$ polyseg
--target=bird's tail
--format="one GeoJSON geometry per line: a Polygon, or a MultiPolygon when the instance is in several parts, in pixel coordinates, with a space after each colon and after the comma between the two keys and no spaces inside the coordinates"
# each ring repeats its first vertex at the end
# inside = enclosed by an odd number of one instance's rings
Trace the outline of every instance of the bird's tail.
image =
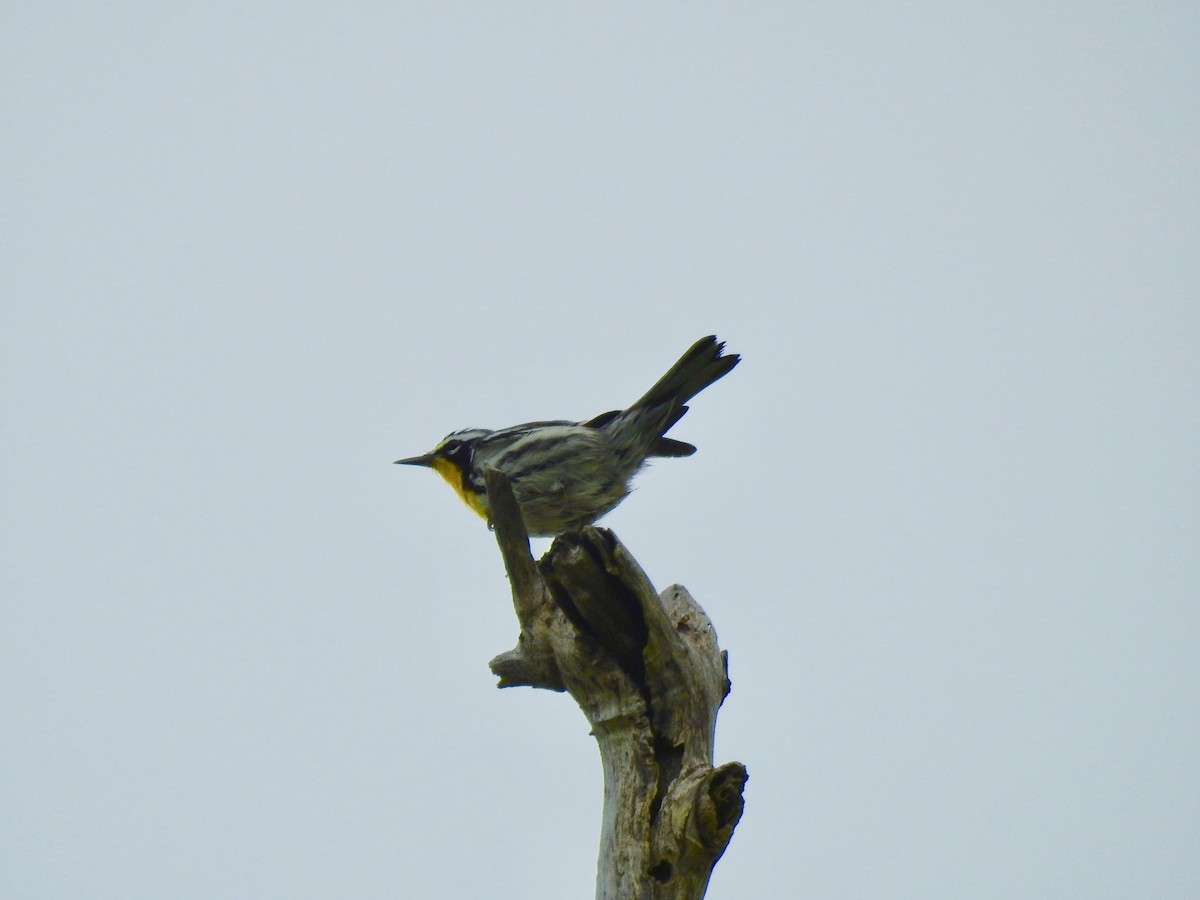
{"type": "Polygon", "coordinates": [[[738,364],[740,356],[736,354],[722,355],[725,344],[712,335],[696,342],[642,397],[625,411],[607,413],[590,423],[610,427],[615,434],[633,439],[635,443],[649,442],[644,456],[677,457],[692,455],[696,449],[693,445],[662,436],[688,411],[687,402],[705,388],[721,378],[738,364]]]}

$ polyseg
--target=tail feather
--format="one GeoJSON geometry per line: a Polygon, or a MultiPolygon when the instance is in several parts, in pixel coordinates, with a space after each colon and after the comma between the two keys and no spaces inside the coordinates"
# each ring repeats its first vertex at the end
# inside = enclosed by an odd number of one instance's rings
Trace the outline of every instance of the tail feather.
{"type": "Polygon", "coordinates": [[[741,360],[737,354],[723,355],[724,343],[718,342],[715,336],[708,336],[696,342],[655,384],[646,394],[626,410],[601,415],[587,424],[599,427],[608,427],[640,450],[641,456],[676,457],[692,455],[696,449],[693,445],[662,436],[687,412],[687,401],[730,371],[741,360]]]}
{"type": "MultiPolygon", "coordinates": [[[[630,407],[630,411],[640,408],[646,409],[669,403],[682,406],[698,393],[722,377],[738,364],[741,357],[737,354],[723,356],[724,342],[719,342],[714,334],[697,341],[646,394],[630,407]]],[[[677,416],[671,423],[678,420],[677,416]]]]}
{"type": "Polygon", "coordinates": [[[693,445],[688,443],[664,437],[660,437],[656,442],[648,455],[655,457],[685,457],[694,454],[697,448],[693,445]]]}

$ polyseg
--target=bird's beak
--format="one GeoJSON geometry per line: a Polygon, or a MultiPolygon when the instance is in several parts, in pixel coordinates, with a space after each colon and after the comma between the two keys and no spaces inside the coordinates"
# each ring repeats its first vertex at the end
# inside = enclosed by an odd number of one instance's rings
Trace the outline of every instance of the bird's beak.
{"type": "Polygon", "coordinates": [[[417,466],[431,467],[434,457],[434,453],[428,453],[423,455],[404,459],[396,460],[394,464],[410,465],[417,466]]]}

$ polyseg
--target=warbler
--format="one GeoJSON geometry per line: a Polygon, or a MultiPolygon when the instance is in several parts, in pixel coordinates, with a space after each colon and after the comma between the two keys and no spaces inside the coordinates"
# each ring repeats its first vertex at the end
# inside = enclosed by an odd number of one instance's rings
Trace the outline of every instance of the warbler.
{"type": "Polygon", "coordinates": [[[733,369],[741,359],[737,354],[723,355],[724,343],[709,335],[696,342],[648,392],[627,409],[608,411],[585,422],[538,421],[496,430],[469,428],[450,433],[429,454],[397,460],[396,464],[429,467],[443,477],[470,508],[489,521],[484,470],[491,466],[507,474],[530,536],[552,536],[591,524],[615,508],[631,492],[630,480],[649,458],[691,456],[697,447],[664,435],[688,411],[687,401],[733,369]]]}

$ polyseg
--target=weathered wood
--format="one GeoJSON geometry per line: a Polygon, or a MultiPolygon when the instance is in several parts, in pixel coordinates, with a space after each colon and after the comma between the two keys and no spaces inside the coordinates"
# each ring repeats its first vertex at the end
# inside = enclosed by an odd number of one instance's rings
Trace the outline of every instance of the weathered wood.
{"type": "Polygon", "coordinates": [[[533,561],[524,524],[506,476],[491,469],[486,474],[491,519],[510,580],[520,628],[517,646],[490,662],[501,687],[526,686],[569,691],[584,713],[599,746],[604,777],[604,801],[597,887],[598,900],[698,900],[703,897],[713,866],[723,853],[741,815],[746,769],[738,762],[713,768],[713,744],[717,711],[730,689],[726,661],[708,617],[682,586],[674,585],[657,595],[645,573],[611,531],[594,527],[558,536],[540,562],[533,561]]]}

